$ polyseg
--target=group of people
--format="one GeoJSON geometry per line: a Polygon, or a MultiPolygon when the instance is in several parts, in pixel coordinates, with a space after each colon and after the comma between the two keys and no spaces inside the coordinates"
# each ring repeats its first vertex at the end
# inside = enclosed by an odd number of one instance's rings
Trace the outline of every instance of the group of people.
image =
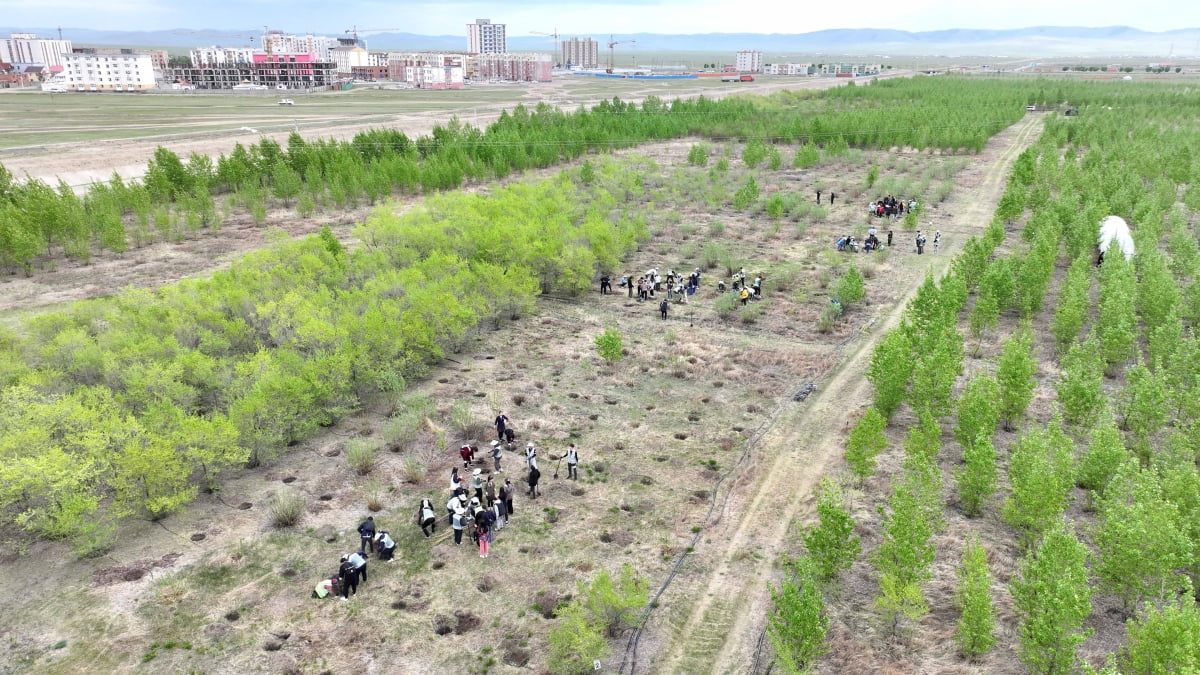
{"type": "MultiPolygon", "coordinates": [[[[918,230],[916,234],[915,241],[916,251],[918,255],[924,254],[923,253],[928,240],[926,235],[922,231],[918,230]]],[[[940,245],[940,230],[935,230],[933,240],[934,250],[936,251],[940,245]]]]}
{"type": "MultiPolygon", "coordinates": [[[[637,297],[639,302],[654,298],[657,292],[666,292],[666,300],[687,303],[687,297],[694,294],[700,284],[701,270],[697,268],[687,276],[669,269],[665,276],[653,268],[635,279],[632,274],[622,276],[619,281],[619,285],[626,288],[629,298],[637,297]]],[[[607,275],[601,277],[601,293],[606,294],[612,291],[607,275]]]]}
{"type": "MultiPolygon", "coordinates": [[[[846,235],[840,238],[836,241],[837,251],[860,252],[870,252],[882,248],[883,242],[878,238],[876,228],[868,228],[868,235],[861,243],[851,235],[846,235]]],[[[893,237],[893,233],[890,229],[887,233],[887,246],[891,246],[893,237]]]]}
{"type": "Polygon", "coordinates": [[[906,211],[916,210],[917,203],[915,199],[911,199],[906,202],[903,198],[899,199],[889,195],[880,199],[870,202],[868,206],[868,213],[877,217],[889,217],[893,219],[903,217],[906,211]]]}
{"type": "Polygon", "coordinates": [[[343,600],[348,600],[350,596],[355,595],[359,584],[367,581],[367,560],[371,553],[375,553],[379,560],[390,563],[394,561],[396,543],[387,530],[377,530],[373,516],[369,516],[356,528],[361,540],[359,550],[340,556],[337,572],[329,578],[318,582],[313,594],[320,599],[332,595],[341,595],[343,600]]]}

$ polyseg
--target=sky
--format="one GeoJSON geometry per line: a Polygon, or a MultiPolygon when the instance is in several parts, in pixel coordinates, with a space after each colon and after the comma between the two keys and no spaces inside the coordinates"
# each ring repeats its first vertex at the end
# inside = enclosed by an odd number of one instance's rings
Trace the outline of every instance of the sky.
{"type": "Polygon", "coordinates": [[[1190,0],[1003,0],[988,2],[953,0],[860,0],[848,3],[804,3],[793,0],[766,0],[748,5],[722,0],[510,0],[506,2],[335,0],[0,0],[0,23],[15,26],[44,27],[58,26],[112,30],[222,29],[259,30],[264,26],[296,33],[338,34],[355,25],[363,32],[403,32],[427,35],[465,35],[465,25],[480,17],[506,24],[509,37],[556,31],[563,35],[600,35],[608,33],[799,33],[838,28],[886,28],[911,31],[951,29],[1004,29],[1037,26],[1127,26],[1152,31],[1200,27],[1200,3],[1190,0]],[[836,12],[838,6],[853,7],[853,12],[836,12]]]}

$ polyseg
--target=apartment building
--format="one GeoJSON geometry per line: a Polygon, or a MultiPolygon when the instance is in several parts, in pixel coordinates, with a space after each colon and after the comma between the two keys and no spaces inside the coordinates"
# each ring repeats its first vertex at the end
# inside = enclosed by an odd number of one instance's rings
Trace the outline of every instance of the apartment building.
{"type": "Polygon", "coordinates": [[[591,70],[599,68],[599,58],[598,43],[590,38],[581,39],[573,37],[568,40],[564,40],[561,45],[562,55],[562,64],[591,70]]]}
{"type": "Polygon", "coordinates": [[[296,54],[307,54],[316,53],[319,62],[328,62],[333,60],[331,50],[343,46],[351,46],[355,45],[355,39],[345,38],[347,44],[343,44],[343,39],[309,34],[303,35],[286,34],[277,30],[264,32],[261,38],[262,51],[271,54],[279,55],[296,54]]]}
{"type": "Polygon", "coordinates": [[[44,39],[38,38],[36,34],[30,33],[11,33],[9,37],[0,39],[0,62],[14,64],[40,64],[56,72],[65,65],[63,55],[72,53],[73,49],[71,40],[44,39]]]}
{"type": "Polygon", "coordinates": [[[351,46],[339,46],[330,50],[330,59],[335,65],[339,76],[350,77],[355,68],[363,68],[369,66],[369,53],[362,47],[355,44],[351,46]]]}
{"type": "Polygon", "coordinates": [[[763,69],[764,74],[775,75],[806,76],[814,73],[816,69],[811,63],[778,63],[765,65],[763,69]]]}
{"type": "Polygon", "coordinates": [[[503,54],[507,52],[506,33],[506,24],[494,24],[488,19],[477,19],[473,24],[467,24],[468,54],[503,54]]]}
{"type": "Polygon", "coordinates": [[[192,66],[197,68],[235,65],[252,63],[256,50],[251,47],[245,47],[229,48],[216,46],[190,50],[189,55],[192,66]]]}
{"type": "Polygon", "coordinates": [[[462,80],[465,74],[467,64],[465,55],[452,53],[388,53],[388,76],[390,80],[417,85],[409,79],[409,68],[457,69],[458,75],[449,75],[449,81],[462,80]]]}
{"type": "Polygon", "coordinates": [[[105,50],[86,48],[75,48],[72,53],[63,55],[64,64],[63,71],[67,91],[110,92],[132,92],[156,88],[155,70],[152,55],[145,53],[137,53],[130,49],[117,49],[105,50]]]}
{"type": "Polygon", "coordinates": [[[228,90],[243,85],[257,85],[272,89],[290,89],[301,90],[328,89],[334,87],[338,81],[336,66],[332,61],[321,61],[316,53],[298,54],[269,54],[257,52],[252,54],[250,62],[228,62],[224,64],[197,65],[169,70],[171,81],[189,83],[197,89],[206,90],[228,90]]]}
{"type": "Polygon", "coordinates": [[[736,52],[735,65],[737,72],[746,73],[761,73],[763,68],[762,52],[755,50],[740,50],[736,52]]]}
{"type": "Polygon", "coordinates": [[[471,56],[468,65],[468,71],[473,79],[484,81],[506,81],[551,82],[553,64],[550,54],[480,54],[471,56]]]}

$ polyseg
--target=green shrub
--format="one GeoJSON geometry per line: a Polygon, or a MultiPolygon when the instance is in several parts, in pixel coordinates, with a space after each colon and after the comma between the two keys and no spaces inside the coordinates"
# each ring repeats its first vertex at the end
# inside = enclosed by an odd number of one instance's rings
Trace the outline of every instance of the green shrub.
{"type": "Polygon", "coordinates": [[[610,363],[615,363],[619,361],[623,358],[623,338],[620,330],[615,327],[609,327],[601,334],[595,338],[595,343],[601,357],[610,363]]]}
{"type": "Polygon", "coordinates": [[[714,304],[715,310],[719,318],[726,320],[732,317],[737,311],[740,305],[740,300],[736,294],[731,292],[727,292],[718,296],[714,304]]]}
{"type": "Polygon", "coordinates": [[[831,302],[823,307],[818,317],[817,324],[818,332],[825,333],[831,332],[842,314],[842,305],[838,302],[831,302]]]}
{"type": "Polygon", "coordinates": [[[369,441],[362,439],[352,439],[346,443],[346,456],[348,464],[359,475],[367,475],[376,467],[378,447],[369,441]]]}
{"type": "Polygon", "coordinates": [[[272,496],[268,501],[268,511],[271,517],[272,525],[280,528],[293,526],[298,523],[304,514],[305,506],[305,499],[296,492],[289,490],[284,490],[272,496]]]}

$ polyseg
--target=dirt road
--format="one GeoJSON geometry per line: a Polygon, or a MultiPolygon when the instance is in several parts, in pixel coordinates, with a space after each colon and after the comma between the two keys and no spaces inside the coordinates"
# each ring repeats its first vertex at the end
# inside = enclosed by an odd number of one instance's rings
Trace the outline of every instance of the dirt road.
{"type": "MultiPolygon", "coordinates": [[[[1010,167],[1018,155],[1036,139],[1042,129],[1041,116],[1030,116],[994,137],[959,182],[969,189],[960,190],[938,211],[944,215],[930,225],[943,231],[943,248],[935,255],[917,256],[904,253],[903,278],[894,280],[908,289],[898,303],[878,319],[870,332],[844,346],[839,368],[804,402],[785,401],[773,425],[761,438],[755,454],[760,459],[750,483],[739,487],[724,512],[714,514],[715,525],[707,532],[690,565],[702,573],[677,579],[667,602],[652,616],[647,629],[647,645],[664,644],[661,654],[641,654],[638,672],[679,673],[747,673],[751,668],[771,603],[767,584],[779,582],[778,558],[794,535],[793,522],[809,520],[813,507],[813,492],[820,479],[838,469],[844,447],[844,425],[848,423],[847,411],[857,411],[870,402],[872,391],[865,375],[871,352],[881,337],[899,322],[905,306],[929,270],[940,277],[969,235],[983,231],[1003,191],[1010,167]]],[[[907,237],[901,233],[900,249],[907,249],[907,237]]]]}

